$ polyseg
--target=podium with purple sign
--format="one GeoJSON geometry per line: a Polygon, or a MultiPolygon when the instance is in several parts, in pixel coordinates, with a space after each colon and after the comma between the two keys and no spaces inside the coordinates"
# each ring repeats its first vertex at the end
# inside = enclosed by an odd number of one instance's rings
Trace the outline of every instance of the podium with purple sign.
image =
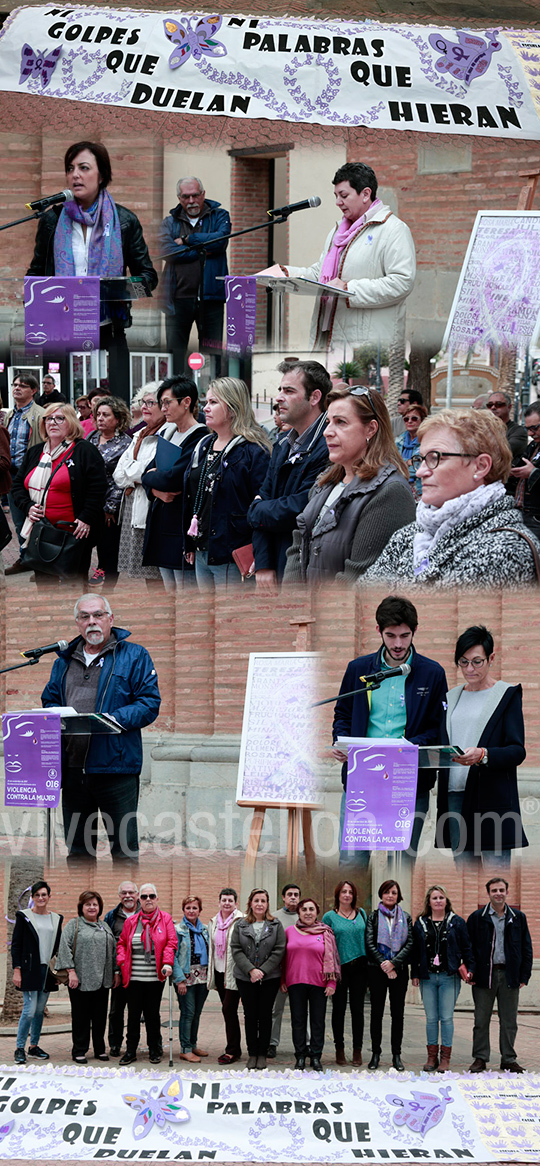
{"type": "Polygon", "coordinates": [[[415,811],[418,770],[419,747],[403,739],[371,738],[345,738],[337,739],[336,746],[347,750],[348,760],[345,815],[340,849],[348,851],[406,850],[410,844],[415,811]]]}

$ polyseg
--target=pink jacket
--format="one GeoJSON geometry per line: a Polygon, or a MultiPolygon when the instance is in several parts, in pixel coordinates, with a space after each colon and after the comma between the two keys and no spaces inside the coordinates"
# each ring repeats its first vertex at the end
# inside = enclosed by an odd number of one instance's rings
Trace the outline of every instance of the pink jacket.
{"type": "MultiPolygon", "coordinates": [[[[164,911],[160,911],[159,916],[152,931],[152,938],[156,959],[156,964],[159,980],[164,982],[165,978],[162,973],[163,965],[173,965],[175,953],[178,945],[178,938],[172,917],[164,911]]],[[[117,962],[121,970],[123,987],[127,987],[130,983],[132,964],[132,938],[138,923],[141,912],[127,918],[117,944],[117,962]]]]}

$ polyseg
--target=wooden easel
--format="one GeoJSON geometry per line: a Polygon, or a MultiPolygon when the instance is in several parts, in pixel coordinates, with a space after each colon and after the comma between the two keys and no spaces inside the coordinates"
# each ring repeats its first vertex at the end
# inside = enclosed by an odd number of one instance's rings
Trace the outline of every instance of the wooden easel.
{"type": "MultiPolygon", "coordinates": [[[[309,872],[314,869],[316,857],[313,842],[313,830],[312,813],[322,808],[320,804],[304,805],[281,803],[276,808],[288,810],[287,842],[287,866],[291,875],[297,875],[301,833],[303,837],[306,866],[309,872]]],[[[261,804],[255,806],[253,802],[239,801],[238,806],[253,806],[254,811],[251,824],[244,865],[245,871],[252,871],[256,863],[266,810],[272,807],[261,804]]],[[[303,616],[289,621],[290,625],[297,628],[297,633],[294,646],[295,650],[305,652],[310,650],[310,626],[316,622],[313,617],[303,616]]]]}

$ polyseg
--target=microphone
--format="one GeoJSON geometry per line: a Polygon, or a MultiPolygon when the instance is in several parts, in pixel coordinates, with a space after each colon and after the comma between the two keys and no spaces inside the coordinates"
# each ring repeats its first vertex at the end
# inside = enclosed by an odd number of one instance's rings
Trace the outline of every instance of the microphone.
{"type": "Polygon", "coordinates": [[[69,646],[67,641],[63,640],[59,640],[56,642],[43,647],[26,650],[20,653],[23,657],[31,659],[39,659],[42,655],[56,651],[65,651],[69,646]]]}
{"type": "Polygon", "coordinates": [[[56,194],[24,204],[30,210],[40,211],[44,210],[56,204],[63,203],[67,201],[73,200],[75,196],[71,190],[64,190],[56,194]]]}
{"type": "Polygon", "coordinates": [[[280,208],[276,208],[267,212],[271,217],[278,216],[287,216],[291,213],[313,207],[317,207],[321,205],[321,199],[317,196],[313,196],[303,200],[280,208]]]}
{"type": "Polygon", "coordinates": [[[379,684],[386,679],[398,676],[408,676],[411,671],[411,666],[405,662],[404,664],[369,675],[359,678],[367,682],[374,682],[379,684]]]}

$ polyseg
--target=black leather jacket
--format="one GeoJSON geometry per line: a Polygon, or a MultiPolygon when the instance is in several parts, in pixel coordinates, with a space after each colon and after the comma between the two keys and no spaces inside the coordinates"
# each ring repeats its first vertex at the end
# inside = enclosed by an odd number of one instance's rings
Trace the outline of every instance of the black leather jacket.
{"type": "MultiPolygon", "coordinates": [[[[130,276],[140,276],[148,297],[157,285],[159,277],[152,264],[139,220],[133,212],[120,204],[116,204],[120,222],[124,270],[129,269],[130,276]]],[[[50,209],[40,220],[37,231],[33,258],[26,274],[37,276],[50,276],[55,274],[54,259],[54,236],[62,206],[57,206],[50,209]]]]}
{"type": "MultiPolygon", "coordinates": [[[[375,909],[368,917],[366,927],[365,941],[369,964],[373,966],[381,965],[388,957],[379,952],[377,945],[378,923],[378,909],[375,909]]],[[[408,927],[408,935],[405,943],[398,952],[390,957],[396,971],[401,972],[407,970],[407,966],[411,961],[413,945],[413,932],[411,916],[404,912],[408,927]]]]}

